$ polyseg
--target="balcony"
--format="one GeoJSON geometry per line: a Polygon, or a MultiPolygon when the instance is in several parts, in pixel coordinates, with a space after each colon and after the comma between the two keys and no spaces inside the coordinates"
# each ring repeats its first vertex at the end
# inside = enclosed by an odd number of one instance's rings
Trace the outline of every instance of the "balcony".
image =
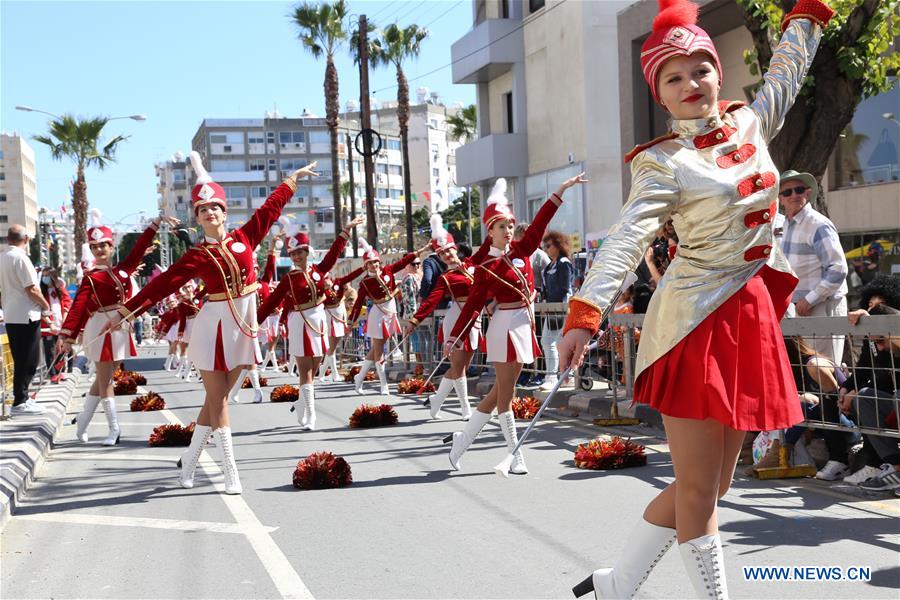
{"type": "Polygon", "coordinates": [[[513,63],[524,61],[524,45],[521,21],[512,19],[489,19],[480,23],[451,46],[452,68],[452,79],[454,84],[467,84],[487,82],[510,70],[513,63]]]}
{"type": "Polygon", "coordinates": [[[241,182],[260,182],[265,181],[265,171],[216,171],[209,174],[215,182],[219,184],[241,182]]]}
{"type": "Polygon", "coordinates": [[[527,136],[523,134],[493,134],[476,140],[459,147],[456,152],[456,164],[457,184],[462,186],[471,185],[498,177],[515,177],[527,175],[528,169],[527,136]]]}

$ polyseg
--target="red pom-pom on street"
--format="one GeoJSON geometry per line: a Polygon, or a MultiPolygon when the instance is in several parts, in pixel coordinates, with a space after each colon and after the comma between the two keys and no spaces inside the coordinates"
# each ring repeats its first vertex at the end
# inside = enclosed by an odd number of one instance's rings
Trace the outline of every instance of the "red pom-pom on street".
{"type": "Polygon", "coordinates": [[[153,447],[164,447],[189,446],[195,427],[195,423],[193,422],[187,426],[183,426],[176,424],[169,424],[155,427],[149,439],[149,445],[153,447]]]}
{"type": "Polygon", "coordinates": [[[299,389],[294,386],[285,384],[278,387],[273,390],[270,395],[270,402],[295,402],[299,397],[299,389]]]}
{"type": "Polygon", "coordinates": [[[578,446],[575,452],[574,462],[576,467],[584,469],[599,470],[619,469],[646,465],[647,461],[643,446],[617,436],[610,439],[599,438],[578,446]]]}
{"type": "MultiPolygon", "coordinates": [[[[344,377],[344,381],[348,383],[354,383],[354,377],[360,372],[361,368],[358,366],[353,366],[344,377]]],[[[376,379],[376,375],[374,371],[370,369],[367,373],[363,381],[373,381],[376,379]]]]}
{"type": "Polygon", "coordinates": [[[403,379],[397,383],[398,394],[418,394],[434,392],[435,388],[431,381],[426,382],[425,378],[421,376],[414,376],[403,379]]]}
{"type": "Polygon", "coordinates": [[[299,461],[293,474],[293,487],[300,489],[324,489],[337,488],[349,486],[352,482],[351,468],[344,458],[335,456],[330,452],[318,452],[310,455],[306,458],[299,461]]]}
{"type": "Polygon", "coordinates": [[[118,396],[121,395],[129,395],[136,394],[138,385],[137,381],[130,377],[123,376],[114,381],[114,395],[118,396]]]}
{"type": "Polygon", "coordinates": [[[162,410],[166,408],[165,402],[161,396],[151,391],[144,395],[138,397],[131,401],[130,406],[130,410],[136,412],[153,411],[162,410]]]}
{"type": "Polygon", "coordinates": [[[387,404],[373,405],[363,404],[354,411],[350,418],[349,423],[351,428],[365,428],[395,425],[398,421],[398,415],[392,406],[387,404]]]}
{"type": "Polygon", "coordinates": [[[541,403],[537,398],[529,396],[524,397],[518,397],[514,399],[511,405],[515,418],[522,420],[530,420],[535,416],[541,405],[541,403]]]}
{"type": "MultiPolygon", "coordinates": [[[[240,388],[244,389],[248,389],[252,387],[251,381],[250,381],[249,377],[245,377],[240,388]]],[[[261,377],[259,379],[259,383],[261,387],[267,387],[268,383],[267,378],[261,377]]]]}

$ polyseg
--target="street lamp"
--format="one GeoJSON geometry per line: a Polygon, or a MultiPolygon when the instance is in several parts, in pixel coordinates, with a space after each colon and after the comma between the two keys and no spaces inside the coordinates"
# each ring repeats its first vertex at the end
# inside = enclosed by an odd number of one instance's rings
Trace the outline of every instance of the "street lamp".
{"type": "Polygon", "coordinates": [[[883,113],[882,117],[887,120],[893,122],[899,126],[900,126],[900,120],[899,120],[895,117],[894,113],[886,112],[888,113],[883,113]]]}
{"type": "MultiPolygon", "coordinates": [[[[26,112],[36,112],[43,113],[58,119],[63,118],[58,115],[50,112],[23,105],[17,105],[14,109],[26,112]]],[[[137,121],[146,121],[147,119],[146,115],[140,114],[135,114],[135,115],[112,117],[107,119],[107,121],[122,119],[129,119],[137,121]]]]}

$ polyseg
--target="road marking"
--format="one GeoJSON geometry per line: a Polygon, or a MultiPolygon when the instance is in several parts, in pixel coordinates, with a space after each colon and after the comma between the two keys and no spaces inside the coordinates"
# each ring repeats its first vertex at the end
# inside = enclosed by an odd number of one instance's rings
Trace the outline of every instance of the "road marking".
{"type": "MultiPolygon", "coordinates": [[[[201,458],[198,465],[212,481],[214,486],[249,542],[282,597],[292,599],[313,599],[313,596],[280,548],[271,537],[270,532],[274,529],[263,525],[241,495],[229,495],[224,493],[223,474],[217,463],[204,451],[206,459],[201,458]]],[[[171,423],[183,424],[177,416],[168,409],[160,411],[171,423]]]]}
{"type": "MultiPolygon", "coordinates": [[[[17,519],[29,521],[83,525],[125,527],[136,527],[194,532],[202,531],[216,533],[248,534],[244,527],[236,523],[229,523],[168,519],[132,517],[121,517],[117,516],[63,513],[44,513],[38,514],[15,515],[17,519]]],[[[263,527],[270,532],[278,528],[270,527],[263,527]]]]}

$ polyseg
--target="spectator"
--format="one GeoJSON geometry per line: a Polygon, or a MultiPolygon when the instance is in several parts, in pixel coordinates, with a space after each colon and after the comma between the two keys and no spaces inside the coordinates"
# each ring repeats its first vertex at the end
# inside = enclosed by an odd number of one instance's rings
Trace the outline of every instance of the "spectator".
{"type": "MultiPolygon", "coordinates": [[[[422,262],[422,273],[419,279],[419,288],[418,297],[419,301],[424,301],[430,294],[439,277],[445,272],[447,268],[446,264],[442,262],[436,253],[432,252],[422,262]]],[[[449,303],[449,300],[442,300],[437,307],[439,309],[446,309],[449,303]]]]}
{"type": "MultiPolygon", "coordinates": [[[[780,187],[781,202],[785,208],[786,219],[784,225],[782,244],[785,256],[800,280],[793,294],[793,314],[800,317],[811,316],[845,316],[847,312],[846,296],[848,289],[846,282],[848,267],[836,228],[830,220],[812,207],[818,193],[818,184],[812,175],[789,170],[781,174],[780,187]]],[[[840,364],[843,356],[844,339],[842,335],[829,338],[806,340],[818,353],[828,357],[836,364],[840,364]]]]}
{"type": "MultiPolygon", "coordinates": [[[[897,429],[897,413],[895,407],[897,395],[897,382],[900,371],[896,367],[900,362],[900,336],[874,337],[863,339],[862,351],[853,373],[841,386],[839,394],[839,404],[842,411],[855,416],[861,427],[897,429]]],[[[875,454],[863,470],[872,477],[857,482],[862,488],[879,491],[900,490],[900,451],[898,439],[894,437],[864,434],[867,445],[875,454]],[[883,462],[888,464],[880,469],[874,465],[883,462]]],[[[900,315],[900,311],[880,302],[866,312],[873,315],[900,315]]]]}
{"type": "Polygon", "coordinates": [[[7,231],[8,249],[0,255],[0,295],[14,367],[13,388],[14,397],[13,412],[27,414],[40,414],[45,410],[28,396],[28,388],[40,362],[40,328],[42,317],[47,319],[51,315],[50,306],[41,294],[37,273],[26,252],[29,236],[23,226],[14,223],[7,231]]]}
{"type": "MultiPolygon", "coordinates": [[[[45,267],[42,273],[40,287],[42,295],[50,307],[51,317],[42,323],[41,332],[45,361],[49,375],[56,375],[59,371],[55,362],[55,349],[58,338],[59,331],[68,313],[72,300],[65,286],[65,282],[58,277],[56,269],[45,267]]],[[[61,358],[70,359],[72,355],[70,352],[61,358]]],[[[71,372],[71,364],[67,363],[66,372],[71,372]]]]}
{"type": "MultiPolygon", "coordinates": [[[[551,261],[544,269],[542,276],[544,288],[544,301],[554,303],[567,303],[573,293],[574,275],[574,267],[570,259],[570,237],[554,230],[546,233],[543,239],[543,247],[551,261]]],[[[563,315],[545,316],[541,337],[542,345],[545,356],[547,376],[542,384],[542,389],[550,389],[556,385],[559,363],[557,344],[561,338],[561,332],[564,322],[563,315]]]]}
{"type": "MultiPolygon", "coordinates": [[[[422,275],[422,261],[417,257],[413,262],[407,265],[404,270],[404,274],[400,284],[401,296],[399,309],[400,317],[408,321],[415,313],[418,308],[418,300],[421,283],[420,282],[422,275]]],[[[418,329],[413,331],[409,338],[411,350],[415,355],[417,361],[421,360],[420,352],[421,340],[420,332],[418,329]]]]}

